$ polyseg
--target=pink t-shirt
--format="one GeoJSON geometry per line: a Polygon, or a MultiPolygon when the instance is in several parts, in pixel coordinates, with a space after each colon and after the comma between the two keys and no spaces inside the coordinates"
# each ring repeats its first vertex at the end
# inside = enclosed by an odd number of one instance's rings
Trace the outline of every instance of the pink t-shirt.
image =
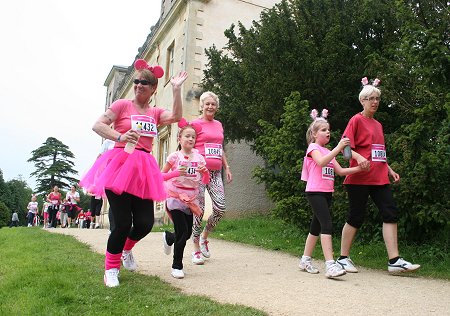
{"type": "MultiPolygon", "coordinates": [[[[179,176],[165,181],[165,188],[174,192],[180,193],[184,192],[189,196],[198,196],[198,188],[203,176],[197,171],[198,166],[205,165],[206,163],[204,157],[198,153],[197,149],[193,149],[193,153],[191,159],[187,159],[180,151],[176,151],[168,156],[167,161],[171,166],[171,170],[177,170],[180,165],[185,165],[187,174],[184,176],[179,176]]],[[[168,197],[166,201],[169,210],[177,209],[180,210],[188,210],[189,206],[185,203],[174,197],[168,197]]]]}
{"type": "MultiPolygon", "coordinates": [[[[143,114],[138,112],[132,100],[120,99],[111,104],[109,108],[117,115],[117,117],[114,123],[114,129],[122,134],[123,134],[132,128],[132,123],[138,124],[145,125],[144,130],[153,132],[154,137],[146,136],[141,136],[136,146],[137,149],[142,148],[149,152],[152,151],[153,138],[158,134],[156,128],[159,123],[161,114],[166,110],[162,108],[155,107],[151,107],[143,114]],[[132,116],[136,118],[132,122],[132,116]]],[[[115,147],[123,148],[126,145],[123,143],[116,143],[115,147]]]]}
{"type": "MultiPolygon", "coordinates": [[[[345,176],[344,184],[380,185],[390,184],[388,174],[387,159],[386,154],[384,137],[382,125],[376,120],[372,118],[368,118],[359,113],[351,118],[342,136],[349,137],[352,149],[370,161],[370,170],[357,173],[345,176]]],[[[352,159],[350,162],[350,167],[355,167],[358,165],[356,160],[352,159]]]]}
{"type": "Polygon", "coordinates": [[[181,176],[177,177],[167,180],[168,183],[179,188],[187,188],[189,189],[198,188],[202,178],[202,176],[197,170],[198,167],[206,164],[204,157],[195,149],[193,149],[192,158],[189,160],[183,155],[181,151],[177,151],[168,155],[167,162],[172,165],[171,170],[177,170],[180,165],[185,165],[187,174],[185,176],[181,176]]]}
{"type": "Polygon", "coordinates": [[[56,193],[53,191],[49,194],[48,198],[50,201],[52,205],[59,205],[59,203],[61,199],[61,194],[60,192],[56,193]]]}
{"type": "Polygon", "coordinates": [[[197,135],[195,147],[203,157],[205,157],[206,162],[206,166],[208,170],[221,170],[222,168],[223,143],[224,137],[224,133],[223,128],[221,122],[216,120],[208,121],[200,118],[193,121],[201,125],[202,129],[197,135]]]}
{"type": "Polygon", "coordinates": [[[306,181],[307,183],[305,191],[308,192],[334,192],[334,167],[335,157],[330,161],[327,166],[322,167],[317,164],[313,159],[310,154],[312,151],[317,150],[323,155],[327,155],[330,151],[328,149],[321,146],[315,143],[312,143],[308,146],[306,154],[304,158],[301,177],[301,180],[306,181]]]}

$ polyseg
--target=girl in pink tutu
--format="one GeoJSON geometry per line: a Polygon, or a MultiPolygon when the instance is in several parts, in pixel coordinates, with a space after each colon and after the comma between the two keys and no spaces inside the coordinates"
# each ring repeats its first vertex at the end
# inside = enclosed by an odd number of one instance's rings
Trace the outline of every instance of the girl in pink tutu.
{"type": "Polygon", "coordinates": [[[200,124],[188,124],[185,119],[181,119],[178,125],[180,129],[178,133],[178,139],[180,146],[179,150],[169,155],[166,163],[162,170],[165,182],[166,191],[168,195],[167,202],[167,208],[174,225],[175,233],[167,231],[163,233],[164,252],[169,255],[173,244],[174,248],[172,271],[171,275],[175,278],[184,278],[183,265],[182,260],[186,242],[190,237],[192,233],[193,215],[200,216],[201,212],[198,202],[199,186],[201,182],[205,184],[209,183],[209,173],[207,168],[205,159],[194,147],[197,133],[202,130],[200,124]]]}
{"type": "Polygon", "coordinates": [[[81,180],[80,185],[93,195],[107,196],[115,225],[109,237],[106,251],[104,283],[109,287],[115,287],[119,285],[118,277],[121,259],[125,268],[132,271],[137,268],[132,252],[134,245],[151,231],[154,222],[153,201],[163,201],[166,197],[163,182],[163,178],[155,159],[151,154],[153,138],[157,136],[157,127],[170,124],[180,120],[182,113],[181,87],[187,77],[187,73],[183,71],[177,76],[171,78],[173,94],[173,108],[172,112],[163,108],[150,106],[149,102],[157,87],[158,79],[162,77],[165,71],[159,66],[149,66],[144,60],[140,59],[135,61],[134,100],[120,99],[113,102],[107,110],[97,121],[93,126],[93,130],[102,137],[116,141],[115,147],[97,158],[93,166],[81,180]],[[114,129],[110,128],[113,123],[114,129]]]}

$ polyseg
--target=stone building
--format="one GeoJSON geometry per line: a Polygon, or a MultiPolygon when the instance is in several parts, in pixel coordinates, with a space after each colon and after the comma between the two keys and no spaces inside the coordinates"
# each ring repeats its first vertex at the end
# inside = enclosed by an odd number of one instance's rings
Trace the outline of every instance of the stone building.
{"type": "MultiPolygon", "coordinates": [[[[141,58],[146,60],[149,65],[161,65],[165,71],[165,75],[161,78],[156,92],[151,101],[151,105],[172,108],[172,92],[170,82],[171,76],[183,70],[187,71],[189,76],[183,87],[182,95],[183,99],[183,115],[187,120],[191,120],[199,116],[199,96],[203,92],[199,86],[201,82],[205,65],[208,61],[204,51],[214,45],[220,49],[227,43],[224,32],[232,23],[237,24],[238,20],[248,28],[254,20],[258,20],[261,11],[270,8],[279,1],[274,0],[162,0],[160,17],[143,44],[139,49],[135,59],[141,58]]],[[[225,150],[233,175],[233,181],[230,185],[225,184],[227,209],[227,216],[244,212],[263,211],[268,210],[271,206],[262,185],[258,185],[251,175],[253,167],[264,162],[252,153],[247,143],[234,143],[225,145],[225,150]]],[[[131,66],[125,67],[113,66],[105,82],[107,93],[105,109],[115,100],[121,98],[133,98],[133,83],[134,73],[133,62],[131,66]]],[[[176,150],[177,144],[177,124],[161,128],[158,132],[158,139],[154,141],[153,153],[160,165],[164,165],[167,155],[176,150]]],[[[157,203],[155,213],[155,218],[162,218],[164,213],[164,207],[162,203],[157,203]]],[[[207,201],[209,208],[211,203],[207,201]]]]}

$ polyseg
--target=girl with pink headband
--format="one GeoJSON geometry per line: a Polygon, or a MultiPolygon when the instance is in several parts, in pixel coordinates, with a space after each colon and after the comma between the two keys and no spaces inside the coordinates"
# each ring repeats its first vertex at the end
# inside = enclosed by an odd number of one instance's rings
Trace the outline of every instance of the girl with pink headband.
{"type": "Polygon", "coordinates": [[[158,135],[158,127],[180,121],[182,114],[181,88],[188,74],[184,70],[170,80],[173,93],[173,108],[172,112],[160,107],[154,107],[149,104],[151,98],[157,89],[158,79],[162,77],[165,71],[159,66],[149,66],[146,61],[139,59],[135,61],[134,93],[134,99],[119,99],[112,103],[106,111],[94,124],[93,130],[102,137],[115,141],[115,147],[97,158],[93,166],[81,180],[80,185],[93,195],[107,196],[115,225],[109,236],[106,251],[104,281],[107,287],[115,287],[119,285],[118,279],[121,259],[125,268],[131,271],[137,270],[137,266],[132,253],[133,246],[151,231],[154,221],[154,208],[153,201],[161,201],[166,198],[162,175],[155,159],[151,154],[153,139],[158,135]],[[125,151],[125,147],[132,149],[125,151]]]}
{"type": "Polygon", "coordinates": [[[325,261],[325,266],[326,270],[325,275],[328,278],[335,278],[346,274],[346,271],[338,264],[333,260],[332,237],[332,223],[330,210],[332,205],[332,194],[334,191],[334,179],[335,173],[339,175],[347,175],[362,171],[359,166],[351,168],[342,168],[335,158],[349,143],[348,139],[342,138],[338,145],[331,151],[324,146],[330,142],[330,126],[326,119],[328,115],[328,110],[324,109],[321,117],[318,117],[318,111],[314,109],[310,114],[313,120],[306,133],[306,137],[308,145],[302,168],[301,180],[307,182],[305,193],[313,211],[313,217],[310,226],[310,230],[305,245],[304,251],[299,264],[300,270],[315,274],[320,272],[313,266],[311,257],[320,234],[321,243],[325,261]]]}
{"type": "Polygon", "coordinates": [[[169,255],[173,244],[174,248],[172,271],[171,275],[175,278],[184,278],[183,264],[182,261],[186,242],[190,237],[192,233],[193,215],[200,216],[201,212],[198,202],[199,187],[200,183],[209,184],[209,173],[207,168],[205,159],[194,147],[197,135],[202,129],[200,125],[195,123],[189,124],[184,118],[178,124],[179,128],[178,139],[180,147],[179,150],[169,155],[166,163],[162,170],[165,182],[166,191],[168,195],[166,202],[169,215],[173,221],[175,233],[167,231],[163,233],[164,252],[169,255]]]}

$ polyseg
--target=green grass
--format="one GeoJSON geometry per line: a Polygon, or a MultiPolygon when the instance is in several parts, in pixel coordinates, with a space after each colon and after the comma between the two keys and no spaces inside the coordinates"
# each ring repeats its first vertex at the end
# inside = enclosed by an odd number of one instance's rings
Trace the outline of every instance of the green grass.
{"type": "Polygon", "coordinates": [[[267,315],[261,311],[240,305],[220,304],[205,297],[185,295],[175,288],[162,281],[158,278],[121,270],[121,286],[114,288],[108,288],[103,284],[104,256],[91,251],[88,246],[77,241],[71,236],[50,233],[38,228],[0,228],[0,315],[196,315],[267,315]]]}
{"type": "MultiPolygon", "coordinates": [[[[288,253],[299,257],[303,252],[304,244],[307,236],[307,232],[301,233],[298,229],[279,220],[266,215],[253,215],[236,219],[222,219],[210,237],[231,241],[254,245],[267,249],[288,253]]],[[[419,276],[450,280],[450,256],[447,252],[440,249],[438,245],[409,245],[399,241],[399,247],[400,253],[406,260],[423,265],[420,270],[415,273],[419,276]]],[[[352,247],[351,254],[352,259],[359,266],[387,271],[387,256],[385,246],[383,242],[377,242],[367,243],[359,242],[357,237],[352,247]]],[[[333,237],[333,248],[335,252],[335,258],[339,254],[340,244],[340,235],[333,237]]],[[[324,259],[319,241],[312,256],[317,259],[324,259]]],[[[158,232],[171,227],[169,226],[155,228],[158,232]]]]}

